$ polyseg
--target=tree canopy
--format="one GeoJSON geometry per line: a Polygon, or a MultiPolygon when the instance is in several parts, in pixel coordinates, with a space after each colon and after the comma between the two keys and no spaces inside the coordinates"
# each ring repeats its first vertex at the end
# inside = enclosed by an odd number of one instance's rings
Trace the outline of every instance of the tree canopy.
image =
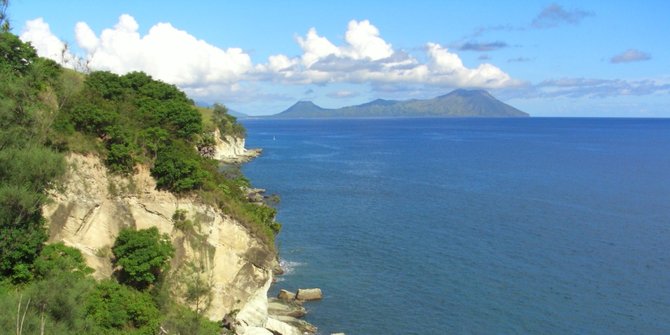
{"type": "MultiPolygon", "coordinates": [[[[48,235],[42,209],[48,198],[47,193],[56,189],[67,168],[64,156],[71,152],[96,154],[104,161],[109,171],[120,174],[132,174],[139,163],[150,168],[159,188],[179,194],[189,193],[237,218],[270,242],[280,227],[274,220],[274,209],[249,203],[242,189],[250,184],[240,174],[228,175],[220,174],[218,162],[199,154],[196,148],[213,143],[212,128],[203,129],[203,114],[209,126],[216,124],[224,135],[240,136],[245,131],[221,104],[211,109],[199,108],[179,89],[140,72],[119,75],[103,71],[86,74],[63,68],[53,61],[39,57],[32,46],[10,33],[5,10],[9,1],[1,0],[0,24],[6,28],[0,32],[0,311],[19,311],[25,322],[22,333],[38,333],[47,325],[48,334],[155,334],[161,325],[171,332],[210,334],[220,333],[219,325],[199,316],[173,299],[163,299],[158,296],[167,290],[159,285],[174,252],[169,239],[155,228],[136,231],[130,229],[122,230],[112,248],[114,263],[118,268],[118,279],[96,283],[81,251],[61,243],[47,244],[48,235]]],[[[16,312],[0,314],[0,329],[14,329],[17,321],[16,312]]]]}
{"type": "Polygon", "coordinates": [[[124,229],[120,232],[112,249],[115,257],[114,261],[116,265],[121,267],[120,272],[120,280],[130,285],[139,289],[144,289],[155,283],[163,271],[167,268],[170,259],[174,253],[174,249],[167,235],[160,235],[156,226],[148,229],[140,230],[124,229]]]}

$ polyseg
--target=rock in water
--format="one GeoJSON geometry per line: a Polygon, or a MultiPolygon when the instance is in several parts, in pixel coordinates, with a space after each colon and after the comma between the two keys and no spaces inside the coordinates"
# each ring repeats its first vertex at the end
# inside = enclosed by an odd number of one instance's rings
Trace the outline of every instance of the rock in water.
{"type": "Polygon", "coordinates": [[[307,289],[299,289],[297,292],[296,299],[305,301],[320,300],[324,297],[323,296],[321,289],[317,288],[311,288],[307,289]]]}
{"type": "Polygon", "coordinates": [[[277,297],[279,299],[288,301],[297,299],[296,298],[296,294],[292,292],[282,289],[281,289],[277,297]]]}
{"type": "Polygon", "coordinates": [[[306,309],[302,306],[300,302],[294,300],[290,301],[285,301],[283,300],[270,298],[268,301],[268,313],[272,316],[288,316],[296,318],[302,318],[307,314],[306,309]]]}

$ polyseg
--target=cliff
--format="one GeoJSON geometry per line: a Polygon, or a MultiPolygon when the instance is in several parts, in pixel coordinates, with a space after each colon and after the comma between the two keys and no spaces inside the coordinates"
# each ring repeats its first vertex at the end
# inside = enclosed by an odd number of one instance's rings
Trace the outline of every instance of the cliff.
{"type": "Polygon", "coordinates": [[[219,129],[216,129],[214,133],[214,138],[215,142],[213,158],[224,162],[233,163],[239,163],[248,161],[261,154],[261,149],[247,149],[245,146],[245,139],[243,138],[226,135],[222,137],[219,129]]]}
{"type": "MultiPolygon", "coordinates": [[[[94,276],[99,279],[108,278],[113,274],[111,248],[120,230],[125,227],[140,229],[155,227],[161,232],[169,235],[176,251],[167,280],[175,297],[185,303],[185,286],[181,279],[195,276],[205,281],[209,288],[204,314],[212,320],[220,321],[228,314],[235,315],[234,323],[238,334],[268,334],[267,327],[280,334],[301,334],[296,328],[268,316],[267,292],[273,280],[273,271],[278,267],[276,254],[273,248],[254,236],[240,223],[216,208],[203,203],[195,196],[177,197],[171,193],[157,190],[155,182],[146,166],[139,166],[133,176],[125,177],[109,174],[102,160],[94,155],[85,155],[71,153],[67,157],[69,169],[60,187],[50,192],[51,202],[42,209],[48,221],[50,242],[61,241],[82,251],[88,265],[95,270],[94,276]],[[173,215],[178,211],[185,214],[185,218],[193,223],[192,227],[186,228],[174,224],[173,215]]],[[[226,153],[241,149],[234,145],[226,153]]],[[[232,142],[237,145],[244,144],[243,140],[232,142]]]]}

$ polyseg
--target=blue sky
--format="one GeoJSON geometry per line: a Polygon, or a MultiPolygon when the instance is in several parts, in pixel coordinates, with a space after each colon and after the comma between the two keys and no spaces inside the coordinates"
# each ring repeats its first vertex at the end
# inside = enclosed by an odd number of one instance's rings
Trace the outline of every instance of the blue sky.
{"type": "Polygon", "coordinates": [[[80,1],[11,0],[9,12],[14,32],[33,43],[41,54],[65,62],[68,66],[82,68],[111,70],[120,73],[142,69],[157,78],[181,86],[193,99],[204,103],[221,102],[238,111],[254,115],[280,112],[299,100],[312,100],[323,107],[337,107],[365,102],[377,98],[395,99],[428,98],[447,93],[455,88],[485,88],[502,100],[535,116],[591,116],[670,117],[670,3],[665,1],[565,1],[555,2],[535,1],[513,2],[491,1],[342,1],[332,2],[300,1],[197,1],[191,2],[153,1],[80,1]],[[71,51],[64,55],[60,51],[65,41],[71,51]]]}

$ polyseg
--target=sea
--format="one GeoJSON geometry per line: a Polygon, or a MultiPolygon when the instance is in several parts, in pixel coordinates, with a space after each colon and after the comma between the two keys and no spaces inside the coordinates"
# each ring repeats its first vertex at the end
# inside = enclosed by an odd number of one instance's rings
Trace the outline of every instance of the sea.
{"type": "Polygon", "coordinates": [[[283,226],[277,240],[285,273],[271,290],[319,287],[325,293],[322,301],[306,303],[308,321],[319,327],[319,334],[504,334],[670,334],[670,119],[578,118],[402,119],[245,120],[248,147],[263,148],[263,155],[242,167],[254,185],[280,196],[277,219],[283,226]]]}

